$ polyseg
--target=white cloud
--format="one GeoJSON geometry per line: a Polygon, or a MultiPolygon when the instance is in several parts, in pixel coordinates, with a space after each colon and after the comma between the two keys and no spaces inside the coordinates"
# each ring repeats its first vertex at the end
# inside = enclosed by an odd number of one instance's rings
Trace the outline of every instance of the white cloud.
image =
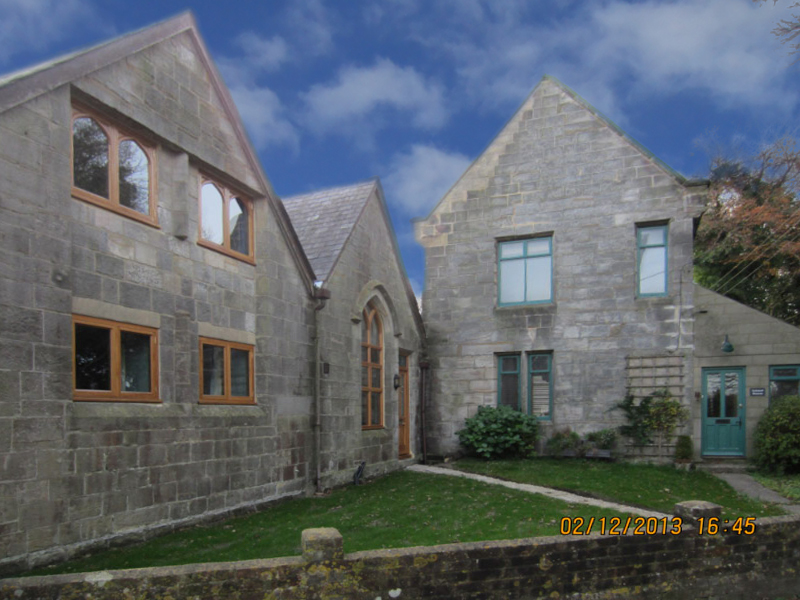
{"type": "Polygon", "coordinates": [[[269,72],[276,70],[289,59],[289,49],[284,39],[278,35],[268,39],[253,32],[246,32],[236,37],[235,43],[244,53],[244,58],[249,67],[269,72]]]}
{"type": "Polygon", "coordinates": [[[389,166],[388,173],[383,182],[388,202],[410,216],[420,216],[427,215],[442,197],[471,164],[471,159],[460,153],[450,153],[431,146],[421,145],[413,145],[409,152],[396,155],[389,166]]]}
{"type": "Polygon", "coordinates": [[[0,63],[6,62],[14,55],[33,49],[39,51],[43,50],[53,43],[67,38],[77,29],[84,31],[103,28],[89,0],[0,0],[0,63]]]}
{"type": "Polygon", "coordinates": [[[417,39],[455,60],[462,97],[489,109],[508,110],[509,105],[518,104],[544,72],[552,74],[573,86],[602,110],[619,119],[619,105],[654,94],[664,95],[689,91],[703,93],[725,107],[787,108],[797,102],[796,94],[787,91],[787,52],[770,33],[777,20],[790,12],[786,6],[757,5],[748,0],[703,0],[587,1],[569,11],[551,14],[550,20],[543,21],[533,5],[514,0],[480,3],[474,0],[449,20],[460,27],[437,25],[444,34],[435,36],[423,28],[417,39]]]}
{"type": "Polygon", "coordinates": [[[333,45],[334,22],[335,18],[333,14],[327,10],[321,0],[293,0],[285,16],[285,20],[292,31],[292,36],[299,51],[318,55],[329,51],[333,45]]]}
{"type": "Polygon", "coordinates": [[[426,79],[412,67],[401,67],[386,59],[378,59],[372,67],[346,67],[339,71],[337,80],[331,84],[313,86],[305,95],[309,124],[317,130],[350,133],[356,136],[367,132],[372,133],[382,126],[381,119],[387,110],[405,113],[414,127],[422,129],[438,129],[450,118],[443,99],[443,91],[438,83],[426,79]]]}
{"type": "Polygon", "coordinates": [[[287,145],[297,152],[299,145],[299,137],[296,130],[290,121],[286,117],[284,108],[276,94],[269,88],[252,84],[238,83],[230,86],[230,90],[241,117],[256,148],[262,149],[269,146],[287,145]]]}

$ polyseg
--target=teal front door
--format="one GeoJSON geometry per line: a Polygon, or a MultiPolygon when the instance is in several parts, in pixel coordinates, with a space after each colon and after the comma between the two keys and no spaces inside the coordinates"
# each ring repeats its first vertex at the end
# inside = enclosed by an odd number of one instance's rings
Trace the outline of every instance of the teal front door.
{"type": "Polygon", "coordinates": [[[745,456],[745,373],[743,368],[710,368],[703,370],[702,390],[703,396],[702,453],[709,456],[745,456]]]}

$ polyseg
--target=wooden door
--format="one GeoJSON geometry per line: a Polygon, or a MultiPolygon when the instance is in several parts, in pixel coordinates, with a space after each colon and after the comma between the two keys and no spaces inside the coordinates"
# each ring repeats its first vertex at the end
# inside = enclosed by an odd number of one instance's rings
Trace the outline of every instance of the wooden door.
{"type": "Polygon", "coordinates": [[[399,354],[399,379],[400,385],[397,390],[398,394],[398,427],[399,449],[398,454],[400,458],[405,458],[411,456],[410,447],[410,425],[409,402],[409,382],[408,355],[404,354],[399,354]]]}

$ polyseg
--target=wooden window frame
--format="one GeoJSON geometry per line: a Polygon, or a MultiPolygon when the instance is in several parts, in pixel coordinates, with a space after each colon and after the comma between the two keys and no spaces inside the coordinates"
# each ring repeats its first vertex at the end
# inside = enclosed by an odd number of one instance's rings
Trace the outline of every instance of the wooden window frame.
{"type": "Polygon", "coordinates": [[[649,223],[645,224],[637,224],[636,229],[636,294],[637,298],[650,298],[665,297],[669,295],[669,228],[668,223],[649,223]],[[644,252],[643,250],[651,248],[661,248],[664,247],[664,276],[663,285],[664,291],[655,293],[641,293],[641,287],[642,282],[641,275],[641,263],[644,252]],[[664,240],[663,244],[642,245],[641,237],[642,230],[659,229],[663,230],[664,240]]]}
{"type": "Polygon", "coordinates": [[[384,415],[385,393],[385,379],[386,375],[384,355],[384,330],[382,320],[377,310],[371,303],[362,311],[362,339],[361,348],[367,348],[367,360],[361,362],[363,375],[363,369],[367,368],[367,386],[362,385],[362,399],[364,392],[368,393],[367,407],[362,406],[362,413],[366,409],[366,424],[362,424],[362,430],[384,429],[385,425],[384,415]],[[372,410],[371,395],[379,392],[379,420],[378,424],[372,424],[372,410]],[[370,337],[372,319],[377,319],[379,343],[374,345],[370,337]],[[380,387],[372,387],[372,370],[375,366],[381,370],[380,387]],[[379,363],[374,363],[371,359],[373,349],[379,350],[379,363]],[[363,342],[363,332],[365,328],[369,341],[363,342]]]}
{"type": "Polygon", "coordinates": [[[501,307],[553,304],[554,300],[554,269],[553,234],[547,234],[524,239],[506,240],[498,242],[497,251],[497,305],[501,307]],[[543,257],[548,257],[550,265],[549,298],[540,300],[528,300],[524,299],[527,294],[527,260],[543,257]],[[502,302],[502,263],[520,261],[525,265],[523,279],[520,284],[523,290],[523,300],[519,302],[502,302]],[[523,243],[523,253],[520,257],[502,258],[502,247],[516,243],[523,243]],[[538,252],[529,254],[528,244],[547,240],[549,249],[546,253],[538,252]]]}
{"type": "Polygon", "coordinates": [[[528,402],[528,414],[535,416],[537,419],[547,421],[552,420],[553,406],[553,356],[551,352],[530,352],[527,354],[528,368],[528,388],[527,392],[528,402]],[[548,415],[542,415],[534,413],[533,399],[534,393],[534,384],[533,380],[534,376],[545,372],[549,375],[548,388],[548,415]],[[533,369],[534,358],[547,357],[547,369],[533,369]]]}
{"type": "Polygon", "coordinates": [[[254,347],[253,345],[200,336],[199,341],[199,404],[246,405],[255,405],[254,378],[254,347]],[[203,362],[203,350],[204,344],[224,348],[224,384],[225,394],[219,395],[204,395],[203,390],[204,375],[203,362]],[[231,348],[248,352],[248,396],[231,396],[231,348]]]}
{"type": "Polygon", "coordinates": [[[121,402],[160,403],[158,384],[159,380],[158,363],[158,329],[81,315],[73,315],[72,323],[72,385],[74,401],[121,402]],[[76,328],[79,324],[106,329],[110,330],[111,374],[111,390],[85,390],[77,389],[77,370],[75,365],[76,355],[76,328]],[[121,390],[121,339],[120,335],[122,331],[142,334],[150,336],[150,364],[151,392],[126,392],[121,390]]]}
{"type": "Polygon", "coordinates": [[[516,397],[517,401],[516,405],[515,410],[522,410],[521,399],[522,381],[521,358],[519,353],[496,354],[497,364],[497,394],[496,403],[498,407],[503,406],[507,406],[502,403],[503,391],[502,381],[503,375],[517,375],[516,397]],[[503,359],[514,358],[516,362],[516,369],[509,371],[503,370],[503,359]]]}
{"type": "Polygon", "coordinates": [[[94,112],[74,105],[72,114],[70,138],[71,195],[78,199],[153,227],[159,228],[157,216],[157,153],[156,146],[120,127],[94,112]],[[80,118],[90,118],[101,128],[108,138],[108,199],[74,185],[74,122],[80,118]],[[121,142],[130,140],[136,143],[148,158],[148,188],[149,210],[148,215],[119,204],[119,149],[121,142]]]}
{"type": "Polygon", "coordinates": [[[201,174],[198,192],[198,245],[221,253],[247,263],[255,265],[254,214],[254,205],[251,199],[222,184],[218,180],[201,174]],[[205,184],[210,184],[216,187],[223,199],[223,244],[218,244],[203,237],[203,223],[202,192],[205,184]],[[248,217],[248,254],[244,254],[232,249],[230,245],[230,229],[229,207],[233,197],[241,200],[245,206],[248,217]]]}

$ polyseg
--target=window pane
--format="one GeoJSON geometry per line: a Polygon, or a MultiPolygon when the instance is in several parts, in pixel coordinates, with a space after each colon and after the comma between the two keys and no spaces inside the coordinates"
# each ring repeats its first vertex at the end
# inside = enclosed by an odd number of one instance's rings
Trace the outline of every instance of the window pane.
{"type": "Polygon", "coordinates": [[[202,186],[201,213],[202,237],[207,240],[220,245],[224,245],[223,210],[224,205],[222,195],[215,185],[207,183],[202,186]]]}
{"type": "Polygon", "coordinates": [[[545,371],[549,370],[549,357],[545,355],[532,355],[531,358],[531,371],[545,371]]]}
{"type": "Polygon", "coordinates": [[[514,372],[518,372],[518,358],[514,356],[509,356],[505,357],[501,357],[501,370],[503,373],[514,372]]]}
{"type": "Polygon", "coordinates": [[[798,377],[798,367],[781,367],[779,368],[774,368],[772,371],[772,377],[798,377]]]}
{"type": "Polygon", "coordinates": [[[203,346],[203,395],[225,395],[224,382],[224,347],[205,344],[203,346]]]}
{"type": "Polygon", "coordinates": [[[550,256],[542,256],[544,257],[531,258],[526,260],[527,277],[526,290],[526,300],[531,302],[551,300],[552,296],[551,291],[551,273],[552,265],[550,256]]]}
{"type": "Polygon", "coordinates": [[[524,298],[524,292],[525,260],[514,260],[500,262],[500,303],[514,303],[523,302],[524,298]]]}
{"type": "Polygon", "coordinates": [[[504,259],[522,257],[524,250],[524,242],[515,242],[511,243],[504,243],[500,245],[500,258],[504,259]]]}
{"type": "Polygon", "coordinates": [[[407,365],[407,355],[400,355],[399,358],[399,366],[402,367],[406,367],[407,365]]]}
{"type": "Polygon", "coordinates": [[[718,374],[709,374],[707,378],[707,417],[713,418],[720,417],[721,405],[721,376],[718,374]]]}
{"type": "Polygon", "coordinates": [[[380,345],[380,335],[377,314],[374,314],[373,317],[370,330],[370,344],[374,346],[380,345]]]}
{"type": "Polygon", "coordinates": [[[542,373],[531,376],[532,394],[532,411],[534,415],[541,416],[549,416],[550,408],[550,373],[542,373]]]}
{"type": "Polygon", "coordinates": [[[149,214],[149,164],[148,157],[139,145],[132,140],[123,140],[119,146],[119,200],[120,204],[143,214],[149,214]]]}
{"type": "Polygon", "coordinates": [[[249,385],[250,381],[249,375],[250,355],[249,351],[233,348],[230,349],[231,372],[231,396],[242,397],[246,397],[250,395],[249,385]]]}
{"type": "Polygon", "coordinates": [[[518,397],[518,387],[519,376],[515,374],[502,374],[500,383],[501,385],[500,404],[511,407],[515,409],[519,408],[518,397]]]}
{"type": "Polygon", "coordinates": [[[362,367],[362,388],[369,387],[369,367],[363,366],[362,367]]]}
{"type": "Polygon", "coordinates": [[[659,226],[660,227],[643,228],[639,229],[640,237],[640,245],[645,246],[664,245],[666,241],[666,228],[659,226]]]}
{"type": "Polygon", "coordinates": [[[543,238],[527,241],[527,256],[544,255],[550,254],[550,237],[546,238],[543,238]]]}
{"type": "Polygon", "coordinates": [[[232,198],[229,204],[229,219],[230,245],[231,249],[244,254],[249,254],[249,222],[247,208],[243,201],[236,198],[232,198]]]}
{"type": "Polygon", "coordinates": [[[657,294],[666,292],[665,270],[666,260],[666,248],[662,247],[657,247],[653,248],[642,248],[639,269],[639,290],[640,294],[657,294]]]}
{"type": "Polygon", "coordinates": [[[121,345],[121,388],[123,392],[151,392],[151,362],[150,351],[151,339],[150,335],[125,331],[120,331],[121,345]]]}
{"type": "Polygon", "coordinates": [[[369,407],[368,402],[369,396],[369,392],[362,391],[362,403],[361,407],[362,411],[362,426],[366,426],[368,423],[368,411],[369,407]]]}
{"type": "MultiPolygon", "coordinates": [[[[368,332],[366,315],[365,315],[361,325],[362,339],[362,343],[367,345],[368,341],[368,332]]],[[[362,359],[366,361],[366,358],[362,359]]]]}
{"type": "Polygon", "coordinates": [[[371,376],[371,387],[374,389],[382,389],[381,380],[381,368],[373,368],[371,376]]]}
{"type": "Polygon", "coordinates": [[[798,381],[794,381],[786,380],[782,381],[778,380],[779,381],[772,381],[770,391],[770,400],[774,400],[783,396],[800,395],[800,385],[798,381]]]}
{"type": "Polygon", "coordinates": [[[373,392],[371,395],[371,418],[370,425],[380,425],[380,402],[381,394],[378,392],[373,392]]]}
{"type": "Polygon", "coordinates": [[[102,128],[93,119],[86,117],[75,119],[73,126],[73,178],[74,186],[108,199],[108,139],[102,128]]]}
{"type": "Polygon", "coordinates": [[[77,390],[111,390],[111,368],[110,333],[109,329],[80,324],[75,324],[75,384],[77,390]]]}
{"type": "Polygon", "coordinates": [[[734,417],[738,416],[739,390],[739,375],[736,373],[727,373],[725,377],[725,384],[726,388],[725,393],[725,417],[734,417]]]}
{"type": "Polygon", "coordinates": [[[371,352],[371,362],[375,364],[380,364],[380,350],[378,349],[372,349],[371,352]]]}
{"type": "Polygon", "coordinates": [[[367,362],[368,358],[369,348],[362,346],[362,362],[367,362]]]}

